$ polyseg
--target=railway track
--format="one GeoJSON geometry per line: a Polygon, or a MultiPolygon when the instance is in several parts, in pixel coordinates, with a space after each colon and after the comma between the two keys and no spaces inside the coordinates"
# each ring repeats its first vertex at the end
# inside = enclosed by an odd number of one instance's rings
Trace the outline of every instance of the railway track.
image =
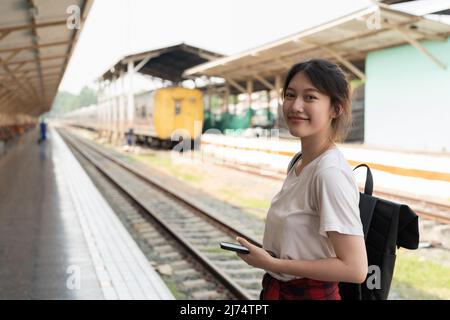
{"type": "MultiPolygon", "coordinates": [[[[261,282],[263,271],[248,266],[234,254],[220,249],[219,245],[220,241],[235,242],[234,238],[238,235],[246,238],[255,244],[259,242],[250,235],[245,234],[219,217],[213,215],[197,205],[192,199],[188,199],[177,193],[177,189],[169,190],[175,186],[165,186],[140,172],[122,160],[114,156],[92,143],[74,136],[63,130],[59,130],[60,134],[69,145],[78,152],[104,175],[136,205],[162,229],[168,238],[175,242],[192,259],[228,291],[232,297],[239,299],[257,299],[261,288],[261,282]]],[[[135,214],[134,219],[139,223],[143,218],[135,214]]],[[[201,279],[196,279],[198,284],[202,283],[201,279]]],[[[164,248],[164,242],[159,246],[164,248]]]]}

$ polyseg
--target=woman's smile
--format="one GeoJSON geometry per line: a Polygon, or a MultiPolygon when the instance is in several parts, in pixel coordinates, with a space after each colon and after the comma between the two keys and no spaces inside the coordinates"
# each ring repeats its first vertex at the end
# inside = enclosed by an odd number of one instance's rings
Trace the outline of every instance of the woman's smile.
{"type": "Polygon", "coordinates": [[[296,116],[289,116],[288,119],[290,122],[295,123],[302,123],[310,120],[309,119],[309,118],[302,117],[296,116]]]}

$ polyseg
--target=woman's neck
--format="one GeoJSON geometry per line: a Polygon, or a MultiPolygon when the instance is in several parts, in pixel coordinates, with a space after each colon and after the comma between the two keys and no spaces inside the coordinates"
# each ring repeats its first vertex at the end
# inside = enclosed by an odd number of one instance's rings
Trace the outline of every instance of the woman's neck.
{"type": "Polygon", "coordinates": [[[311,137],[306,137],[301,139],[302,164],[305,165],[313,160],[334,145],[334,143],[328,139],[321,137],[309,136],[311,137]]]}

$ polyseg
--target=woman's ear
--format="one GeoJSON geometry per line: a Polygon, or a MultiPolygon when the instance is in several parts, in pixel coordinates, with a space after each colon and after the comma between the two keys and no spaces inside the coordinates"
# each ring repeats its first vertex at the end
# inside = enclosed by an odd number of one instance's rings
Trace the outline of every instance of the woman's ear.
{"type": "Polygon", "coordinates": [[[340,105],[335,105],[333,108],[332,117],[333,119],[337,118],[342,114],[343,110],[342,106],[340,105]]]}

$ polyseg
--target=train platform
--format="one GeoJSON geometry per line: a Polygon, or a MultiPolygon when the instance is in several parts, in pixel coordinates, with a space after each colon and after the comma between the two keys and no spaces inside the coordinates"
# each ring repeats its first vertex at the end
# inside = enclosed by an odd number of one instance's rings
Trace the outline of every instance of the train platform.
{"type": "Polygon", "coordinates": [[[174,299],[172,294],[116,216],[114,212],[92,182],[56,131],[49,128],[49,138],[45,143],[38,144],[37,130],[32,130],[24,135],[0,157],[0,265],[0,299],[174,299]]]}
{"type": "MultiPolygon", "coordinates": [[[[374,184],[375,190],[391,191],[400,194],[416,197],[424,197],[439,202],[446,203],[450,202],[450,153],[429,153],[377,148],[372,146],[351,144],[339,144],[338,148],[342,151],[350,166],[354,167],[362,162],[370,166],[374,177],[374,184]]],[[[210,157],[226,162],[253,166],[285,174],[288,163],[299,150],[301,146],[299,141],[292,139],[282,139],[277,137],[263,136],[257,138],[211,134],[203,134],[201,141],[202,155],[204,159],[210,157]]],[[[358,170],[355,174],[361,187],[365,179],[365,170],[358,170]]]]}

